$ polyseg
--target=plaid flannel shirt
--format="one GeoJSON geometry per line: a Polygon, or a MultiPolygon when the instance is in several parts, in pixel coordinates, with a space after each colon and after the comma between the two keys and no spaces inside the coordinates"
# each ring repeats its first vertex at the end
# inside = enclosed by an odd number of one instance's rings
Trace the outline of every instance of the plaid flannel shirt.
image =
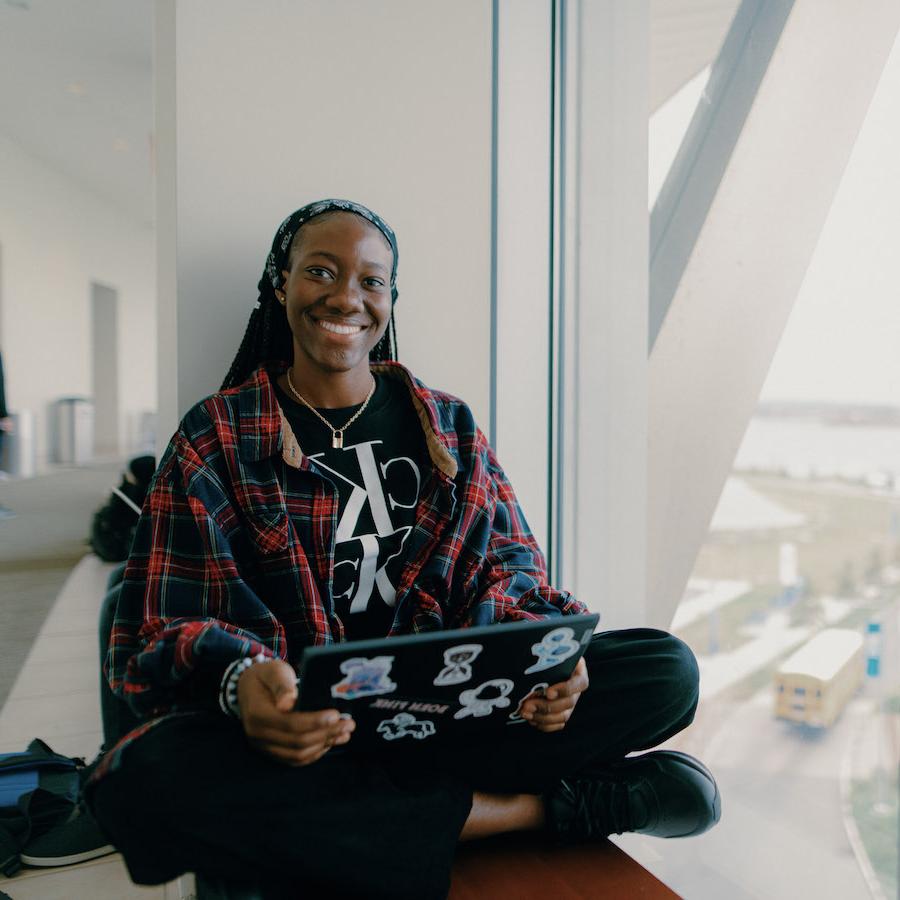
{"type": "MultiPolygon", "coordinates": [[[[222,673],[233,660],[261,652],[297,665],[304,647],[343,640],[343,625],[335,613],[331,593],[338,501],[336,487],[304,454],[278,404],[269,373],[261,367],[242,386],[213,395],[190,409],[167,448],[152,482],[133,540],[112,631],[105,671],[112,687],[142,718],[216,706],[222,673]]],[[[547,584],[545,562],[507,480],[468,406],[454,397],[427,388],[398,363],[378,363],[372,370],[406,382],[423,428],[433,468],[423,480],[405,566],[398,584],[392,635],[583,612],[586,608],[570,595],[547,584]]]]}

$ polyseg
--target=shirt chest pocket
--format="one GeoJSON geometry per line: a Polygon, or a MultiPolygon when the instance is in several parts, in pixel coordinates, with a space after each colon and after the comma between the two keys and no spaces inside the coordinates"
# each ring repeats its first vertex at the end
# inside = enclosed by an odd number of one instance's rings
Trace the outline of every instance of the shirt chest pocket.
{"type": "Polygon", "coordinates": [[[264,510],[249,510],[246,517],[249,539],[258,553],[263,556],[270,556],[287,550],[289,538],[289,525],[287,515],[283,512],[264,510]]]}
{"type": "Polygon", "coordinates": [[[274,478],[256,480],[247,478],[236,481],[236,499],[245,524],[248,539],[257,555],[267,557],[286,550],[289,543],[289,522],[282,488],[274,478]]]}

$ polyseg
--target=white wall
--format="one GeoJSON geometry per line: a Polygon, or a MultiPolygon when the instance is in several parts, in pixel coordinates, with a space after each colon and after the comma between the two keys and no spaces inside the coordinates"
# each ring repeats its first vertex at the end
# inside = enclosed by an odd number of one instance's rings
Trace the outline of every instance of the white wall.
{"type": "Polygon", "coordinates": [[[171,433],[180,415],[193,403],[218,388],[237,347],[257,295],[256,286],[275,228],[286,214],[306,202],[328,196],[356,199],[382,214],[397,232],[400,253],[397,318],[400,359],[426,382],[466,398],[485,429],[488,421],[490,346],[491,4],[477,0],[448,4],[403,0],[247,4],[207,0],[176,4],[163,0],[157,5],[157,118],[161,344],[161,436],[171,433]]]}
{"type": "Polygon", "coordinates": [[[126,453],[129,425],[141,411],[156,409],[155,311],[155,279],[152,229],[134,222],[62,174],[36,160],[7,138],[0,137],[0,245],[2,249],[2,313],[0,336],[6,381],[7,404],[11,411],[31,410],[35,417],[35,433],[38,468],[47,462],[47,406],[61,396],[89,396],[91,389],[90,283],[96,280],[117,290],[119,301],[119,355],[121,447],[126,453]]]}
{"type": "Polygon", "coordinates": [[[187,408],[218,388],[239,343],[257,295],[256,286],[273,233],[283,216],[303,203],[329,195],[360,200],[384,215],[397,231],[400,249],[398,323],[400,358],[426,382],[466,398],[485,432],[490,424],[492,363],[496,361],[496,438],[498,451],[542,546],[554,555],[559,584],[582,593],[591,606],[603,610],[609,626],[641,623],[644,613],[646,439],[646,141],[648,8],[645,0],[571,1],[556,31],[556,80],[552,79],[552,7],[549,0],[511,0],[499,4],[497,60],[493,60],[492,4],[481,0],[440,3],[433,0],[308,0],[301,4],[275,0],[253,6],[231,0],[157,0],[155,55],[161,442],[166,440],[187,408]],[[496,199],[496,344],[491,347],[492,225],[496,199]],[[492,90],[497,63],[497,192],[492,192],[492,90]],[[566,322],[556,329],[555,371],[550,372],[550,313],[566,322]]]}

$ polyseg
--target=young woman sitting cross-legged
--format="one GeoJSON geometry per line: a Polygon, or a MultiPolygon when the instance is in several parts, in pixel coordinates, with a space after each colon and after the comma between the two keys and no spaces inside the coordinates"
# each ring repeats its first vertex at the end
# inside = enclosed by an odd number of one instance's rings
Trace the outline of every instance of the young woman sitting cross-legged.
{"type": "Polygon", "coordinates": [[[531,726],[507,729],[489,742],[455,742],[383,754],[353,752],[354,722],[332,709],[296,712],[296,666],[306,646],[585,612],[573,595],[548,584],[543,558],[502,469],[465,402],[425,386],[397,361],[393,322],[398,256],[395,234],[381,218],[356,203],[326,199],[293,212],[278,228],[259,287],[259,301],[222,389],[189,410],[163,456],[140,517],[120,594],[106,665],[110,685],[144,721],[106,753],[86,788],[87,803],[138,884],[161,884],[187,871],[256,889],[241,896],[444,897],[457,843],[505,832],[538,831],[551,843],[596,840],[630,830],[669,838],[700,834],[719,820],[720,800],[713,777],[700,762],[681,752],[649,750],[689,725],[698,700],[698,670],[691,651],[670,633],[644,628],[596,633],[571,677],[524,702],[521,713],[531,726]]]}

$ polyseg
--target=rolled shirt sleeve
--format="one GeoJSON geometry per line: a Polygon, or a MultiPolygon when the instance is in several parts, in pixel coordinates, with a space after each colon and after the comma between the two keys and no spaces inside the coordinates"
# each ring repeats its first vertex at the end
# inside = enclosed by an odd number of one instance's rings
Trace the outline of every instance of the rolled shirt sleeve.
{"type": "Polygon", "coordinates": [[[278,622],[246,581],[235,557],[233,544],[238,519],[226,491],[213,470],[207,466],[181,430],[168,447],[153,482],[138,523],[117,606],[105,668],[111,688],[142,718],[181,708],[216,708],[223,670],[235,659],[260,653],[272,656],[285,644],[278,622]]]}

